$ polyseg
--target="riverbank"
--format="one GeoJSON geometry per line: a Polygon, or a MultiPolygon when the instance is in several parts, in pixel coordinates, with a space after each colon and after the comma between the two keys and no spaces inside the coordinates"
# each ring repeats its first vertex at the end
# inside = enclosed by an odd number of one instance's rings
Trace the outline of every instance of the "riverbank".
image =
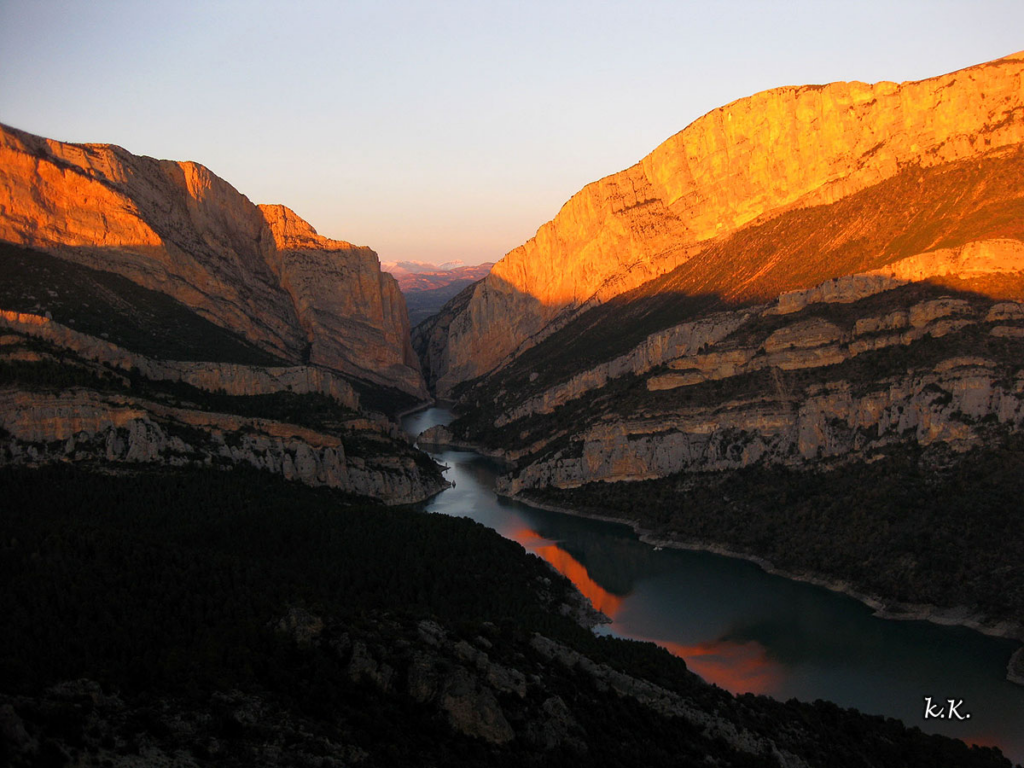
{"type": "Polygon", "coordinates": [[[493,460],[506,466],[514,466],[513,462],[508,459],[505,453],[499,450],[490,450],[478,445],[455,439],[450,430],[445,425],[439,424],[425,430],[416,437],[416,443],[421,449],[425,446],[435,449],[449,449],[470,451],[493,460]]]}
{"type": "MultiPolygon", "coordinates": [[[[825,588],[853,598],[871,608],[876,616],[883,619],[906,621],[925,621],[944,626],[962,626],[989,636],[1024,641],[1024,626],[1019,622],[993,619],[966,606],[943,608],[935,605],[903,603],[860,591],[848,581],[817,573],[788,571],[778,567],[766,559],[753,554],[732,550],[716,542],[705,540],[668,538],[663,534],[644,528],[638,521],[607,514],[594,510],[586,510],[548,503],[520,494],[508,494],[495,491],[501,496],[544,510],[612,523],[625,525],[631,528],[643,542],[652,546],[707,552],[754,563],[767,573],[825,588]]],[[[1006,679],[1024,687],[1024,645],[1012,655],[1008,663],[1006,679]]]]}

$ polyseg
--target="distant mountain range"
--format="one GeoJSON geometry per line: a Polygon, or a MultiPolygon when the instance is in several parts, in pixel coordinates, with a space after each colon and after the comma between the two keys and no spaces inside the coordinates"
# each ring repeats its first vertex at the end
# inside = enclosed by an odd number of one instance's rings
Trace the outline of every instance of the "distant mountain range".
{"type": "Polygon", "coordinates": [[[382,262],[381,269],[395,277],[406,299],[411,325],[415,326],[437,313],[445,303],[469,285],[487,276],[494,264],[490,262],[476,265],[465,265],[460,261],[447,262],[440,265],[424,262],[382,262]]]}

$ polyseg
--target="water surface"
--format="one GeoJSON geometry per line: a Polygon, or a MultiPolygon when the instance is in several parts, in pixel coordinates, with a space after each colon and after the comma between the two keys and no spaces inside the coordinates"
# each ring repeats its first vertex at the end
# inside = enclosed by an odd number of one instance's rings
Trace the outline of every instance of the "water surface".
{"type": "MultiPolygon", "coordinates": [[[[1005,680],[1007,661],[1018,644],[959,627],[947,627],[920,621],[895,621],[876,618],[870,608],[845,595],[767,573],[748,561],[703,552],[656,548],[641,542],[628,526],[546,511],[496,496],[493,483],[501,470],[494,462],[470,451],[445,450],[432,455],[450,468],[444,474],[456,484],[425,504],[426,511],[471,518],[518,542],[566,575],[613,622],[597,630],[622,637],[654,641],[686,660],[689,667],[705,679],[731,691],[766,694],[779,699],[825,699],[869,713],[896,717],[927,732],[942,733],[973,743],[998,746],[1015,762],[1024,762],[1024,689],[1005,680]],[[964,700],[958,712],[971,717],[962,721],[923,719],[926,695],[935,701],[964,700]]],[[[449,411],[435,408],[408,416],[403,425],[412,434],[452,418],[449,411]]]]}

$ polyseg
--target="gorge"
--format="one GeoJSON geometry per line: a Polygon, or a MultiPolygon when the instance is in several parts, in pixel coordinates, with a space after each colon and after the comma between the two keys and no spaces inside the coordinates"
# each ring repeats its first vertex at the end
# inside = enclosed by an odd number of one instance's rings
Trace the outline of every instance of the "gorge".
{"type": "MultiPolygon", "coordinates": [[[[703,551],[674,549],[671,543],[639,536],[625,525],[542,509],[494,494],[494,484],[504,471],[501,465],[470,451],[426,446],[449,468],[445,475],[456,484],[425,504],[426,512],[472,518],[516,541],[568,577],[611,622],[597,629],[623,637],[654,641],[682,658],[705,679],[735,693],[760,693],[782,700],[794,697],[807,701],[822,698],[869,713],[895,717],[931,732],[941,732],[974,743],[997,743],[1011,759],[1019,762],[1024,752],[1017,723],[1024,700],[1024,688],[1007,680],[1005,665],[1018,644],[958,627],[944,627],[922,621],[894,621],[874,616],[874,609],[834,592],[767,573],[754,563],[703,551]],[[965,701],[978,702],[969,721],[922,721],[919,694],[940,680],[955,688],[965,701]]],[[[452,420],[450,412],[433,408],[405,418],[405,427],[415,434],[452,420]]]]}
{"type": "Polygon", "coordinates": [[[323,237],[285,205],[257,205],[202,165],[138,156],[114,145],[62,143],[0,125],[0,470],[14,502],[0,532],[6,558],[1,609],[18,629],[0,638],[0,670],[14,683],[0,692],[1,759],[20,765],[165,757],[182,752],[194,763],[383,765],[426,755],[437,765],[605,764],[686,765],[1000,765],[1024,759],[1017,729],[1024,707],[1023,653],[1024,573],[1020,499],[1024,477],[1024,52],[921,82],[784,87],[742,99],[703,116],[630,168],[584,187],[530,240],[493,265],[434,277],[453,298],[412,329],[401,288],[369,248],[323,237]],[[859,603],[758,571],[753,564],[679,549],[723,551],[856,595],[885,615],[981,629],[880,621],[859,603]],[[923,696],[964,698],[973,722],[922,722],[923,696]],[[557,513],[620,521],[641,532],[557,513]]]}

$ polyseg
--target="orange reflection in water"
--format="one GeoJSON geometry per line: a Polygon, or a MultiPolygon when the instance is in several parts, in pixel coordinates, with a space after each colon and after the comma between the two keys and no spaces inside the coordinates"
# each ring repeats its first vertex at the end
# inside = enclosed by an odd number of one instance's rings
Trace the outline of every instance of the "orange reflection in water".
{"type": "Polygon", "coordinates": [[[669,641],[653,640],[671,653],[684,659],[690,669],[704,679],[734,693],[772,694],[782,680],[782,672],[778,664],[769,659],[763,646],[755,641],[739,642],[727,640],[716,640],[693,645],[685,645],[669,641]]]}
{"type": "MultiPolygon", "coordinates": [[[[734,693],[771,694],[782,680],[781,668],[769,659],[763,646],[754,641],[742,642],[719,640],[690,645],[627,634],[635,639],[651,641],[665,648],[671,653],[684,659],[691,670],[706,680],[734,693]]],[[[584,566],[556,544],[532,530],[524,528],[511,533],[510,538],[541,557],[572,582],[580,592],[588,598],[596,609],[613,619],[619,610],[624,598],[610,593],[593,580],[584,566]]]]}
{"type": "Polygon", "coordinates": [[[583,595],[588,598],[595,608],[610,618],[614,618],[621,605],[623,598],[610,593],[593,580],[585,567],[557,545],[533,531],[525,528],[514,532],[511,538],[539,556],[551,565],[560,573],[569,579],[583,595]]]}

